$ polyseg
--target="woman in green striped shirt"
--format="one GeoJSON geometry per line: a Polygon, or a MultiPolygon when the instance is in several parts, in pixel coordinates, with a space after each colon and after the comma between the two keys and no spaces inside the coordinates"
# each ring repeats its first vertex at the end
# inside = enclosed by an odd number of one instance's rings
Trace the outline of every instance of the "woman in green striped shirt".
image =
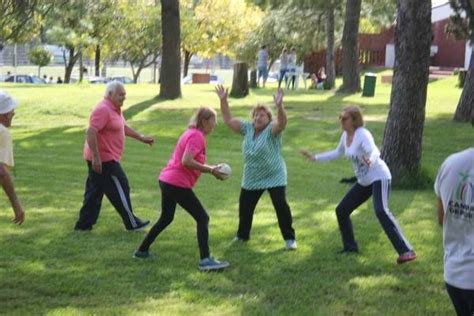
{"type": "Polygon", "coordinates": [[[233,131],[243,136],[242,150],[244,159],[244,166],[239,203],[239,226],[235,240],[247,241],[250,237],[250,232],[255,208],[264,191],[268,191],[275,208],[281,233],[285,241],[285,249],[290,250],[296,250],[295,232],[292,226],[292,217],[291,210],[286,200],[287,173],[286,166],[281,153],[282,139],[282,133],[286,126],[287,118],[283,105],[283,89],[278,89],[274,101],[277,112],[276,122],[272,121],[272,113],[267,106],[259,104],[252,109],[252,121],[246,121],[232,117],[228,102],[228,90],[220,85],[216,87],[216,92],[220,100],[220,106],[225,124],[233,131]]]}

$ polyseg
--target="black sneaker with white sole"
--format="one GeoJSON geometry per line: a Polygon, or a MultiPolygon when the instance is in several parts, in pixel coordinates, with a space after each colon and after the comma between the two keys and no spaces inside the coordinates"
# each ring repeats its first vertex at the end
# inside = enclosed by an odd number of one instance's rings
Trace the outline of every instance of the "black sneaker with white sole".
{"type": "Polygon", "coordinates": [[[150,220],[145,220],[147,221],[139,222],[136,227],[128,229],[129,232],[135,232],[144,230],[147,226],[151,223],[150,220]]]}

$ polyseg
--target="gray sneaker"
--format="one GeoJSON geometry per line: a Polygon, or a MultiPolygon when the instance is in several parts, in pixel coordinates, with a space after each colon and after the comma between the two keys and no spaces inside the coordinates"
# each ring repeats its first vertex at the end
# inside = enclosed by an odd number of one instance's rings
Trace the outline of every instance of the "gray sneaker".
{"type": "Polygon", "coordinates": [[[295,250],[297,249],[297,245],[296,240],[285,240],[285,249],[288,250],[295,250]]]}
{"type": "Polygon", "coordinates": [[[202,271],[211,271],[222,270],[230,265],[229,262],[224,261],[220,261],[212,257],[209,257],[202,259],[199,264],[199,270],[202,271]]]}

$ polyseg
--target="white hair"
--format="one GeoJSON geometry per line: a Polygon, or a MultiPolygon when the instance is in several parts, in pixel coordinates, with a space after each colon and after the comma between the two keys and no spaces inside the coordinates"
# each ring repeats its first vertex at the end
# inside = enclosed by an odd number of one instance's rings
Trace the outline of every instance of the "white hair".
{"type": "Polygon", "coordinates": [[[112,81],[107,84],[105,93],[105,97],[109,97],[112,93],[116,92],[116,91],[119,87],[124,88],[124,84],[118,81],[112,81]]]}

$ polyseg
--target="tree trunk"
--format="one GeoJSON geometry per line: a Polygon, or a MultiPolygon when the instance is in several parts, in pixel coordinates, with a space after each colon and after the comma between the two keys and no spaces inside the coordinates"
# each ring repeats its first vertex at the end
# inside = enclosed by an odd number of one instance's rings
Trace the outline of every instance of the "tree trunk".
{"type": "Polygon", "coordinates": [[[175,99],[181,96],[180,65],[180,25],[179,4],[177,0],[161,0],[162,10],[162,63],[160,73],[160,90],[159,97],[166,99],[175,99]]]}
{"type": "Polygon", "coordinates": [[[430,59],[430,48],[432,35],[431,24],[431,1],[399,0],[397,22],[395,33],[395,62],[391,96],[390,108],[384,134],[382,157],[388,165],[396,182],[410,184],[406,181],[416,180],[420,170],[422,147],[422,140],[425,115],[425,109],[430,59]]]}
{"type": "Polygon", "coordinates": [[[234,68],[232,88],[230,94],[230,96],[235,98],[244,97],[249,94],[248,73],[248,64],[240,62],[234,64],[234,68]]]}
{"type": "MultiPolygon", "coordinates": [[[[66,63],[66,58],[65,61],[65,73],[64,78],[65,76],[64,83],[70,83],[71,75],[75,64],[78,58],[79,54],[75,54],[75,50],[74,48],[70,48],[68,49],[69,53],[69,58],[67,62],[66,63]]],[[[65,55],[63,57],[65,58],[65,55]]]]}
{"type": "Polygon", "coordinates": [[[81,50],[79,54],[79,82],[82,83],[83,81],[83,73],[84,75],[83,66],[82,49],[81,50]]]}
{"type": "Polygon", "coordinates": [[[101,52],[100,45],[96,45],[95,54],[95,76],[100,76],[100,68],[101,52]]]}
{"type": "Polygon", "coordinates": [[[194,54],[187,50],[184,50],[184,62],[183,77],[186,77],[188,74],[189,65],[191,57],[194,54]]]}
{"type": "Polygon", "coordinates": [[[471,54],[469,67],[467,75],[465,79],[462,93],[459,101],[454,115],[453,120],[459,122],[474,122],[474,53],[471,54]]]}
{"type": "Polygon", "coordinates": [[[360,20],[361,0],[347,0],[345,18],[342,41],[342,71],[343,83],[338,92],[347,93],[352,93],[359,92],[361,89],[360,85],[359,64],[358,37],[359,24],[360,20]]]}
{"type": "Polygon", "coordinates": [[[327,4],[326,19],[327,46],[326,53],[326,86],[329,90],[335,87],[335,76],[336,78],[335,69],[334,53],[335,33],[335,23],[334,8],[334,4],[332,0],[327,4]]]}

